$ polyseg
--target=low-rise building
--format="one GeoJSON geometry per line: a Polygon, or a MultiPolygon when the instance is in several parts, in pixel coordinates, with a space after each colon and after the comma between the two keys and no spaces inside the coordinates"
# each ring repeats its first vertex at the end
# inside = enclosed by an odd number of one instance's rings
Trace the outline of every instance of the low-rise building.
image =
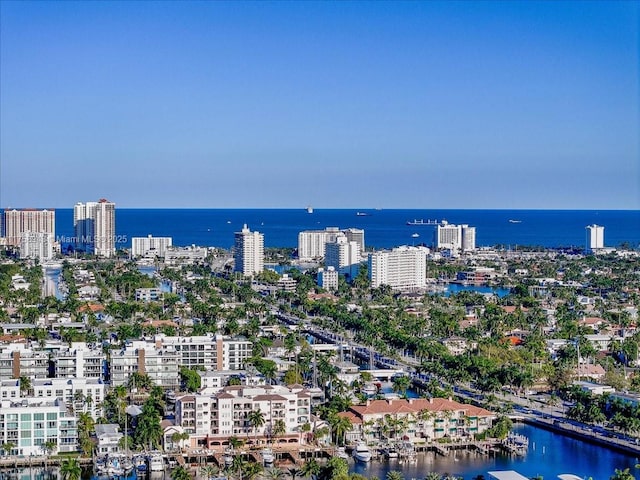
{"type": "Polygon", "coordinates": [[[496,414],[479,407],[459,403],[450,399],[432,398],[430,399],[392,399],[367,401],[366,404],[352,406],[348,411],[338,414],[351,420],[352,428],[346,435],[346,442],[357,442],[364,439],[367,443],[379,444],[400,439],[416,444],[428,442],[446,437],[454,441],[458,439],[472,439],[475,434],[481,434],[491,426],[496,414]],[[401,433],[396,426],[398,421],[406,421],[406,427],[402,427],[401,433]]]}

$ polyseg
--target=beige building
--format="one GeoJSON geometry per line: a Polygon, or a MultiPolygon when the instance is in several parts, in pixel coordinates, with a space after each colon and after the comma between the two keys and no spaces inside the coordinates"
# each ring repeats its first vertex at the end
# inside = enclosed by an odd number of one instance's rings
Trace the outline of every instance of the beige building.
{"type": "Polygon", "coordinates": [[[257,385],[259,386],[232,386],[226,387],[214,395],[188,395],[178,398],[176,402],[176,425],[181,426],[186,432],[191,434],[190,444],[191,448],[223,448],[228,445],[228,438],[234,436],[244,439],[249,443],[299,444],[303,442],[302,426],[311,421],[310,407],[311,396],[305,388],[299,385],[286,386],[257,385]],[[262,412],[264,423],[261,427],[254,427],[249,419],[252,411],[262,412]],[[284,433],[277,434],[277,424],[284,426],[284,433]]]}
{"type": "Polygon", "coordinates": [[[473,435],[481,433],[490,427],[495,416],[492,412],[476,406],[463,404],[449,399],[433,398],[429,399],[393,399],[369,401],[365,404],[352,406],[349,411],[338,414],[351,419],[352,429],[346,436],[346,442],[365,441],[372,444],[378,444],[402,439],[415,444],[431,442],[445,436],[452,439],[472,439],[473,435]]]}

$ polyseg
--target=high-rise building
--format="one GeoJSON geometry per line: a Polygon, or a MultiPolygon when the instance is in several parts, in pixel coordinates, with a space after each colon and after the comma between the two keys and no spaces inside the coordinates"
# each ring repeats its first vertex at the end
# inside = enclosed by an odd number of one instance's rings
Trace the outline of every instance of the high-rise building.
{"type": "Polygon", "coordinates": [[[354,277],[361,259],[360,254],[360,248],[358,243],[347,239],[346,235],[342,234],[337,237],[334,242],[327,242],[325,246],[325,267],[332,267],[340,273],[354,277]]]}
{"type": "Polygon", "coordinates": [[[153,237],[151,234],[146,237],[132,237],[132,243],[131,256],[134,257],[145,256],[148,254],[164,258],[167,248],[172,246],[172,237],[153,237]]]}
{"type": "Polygon", "coordinates": [[[235,232],[234,254],[235,266],[233,271],[240,272],[247,277],[262,272],[264,268],[264,235],[258,232],[251,232],[245,223],[241,232],[235,232]]]}
{"type": "Polygon", "coordinates": [[[114,256],[116,250],[115,246],[116,242],[115,225],[115,203],[109,201],[105,199],[101,199],[97,202],[78,203],[74,207],[74,227],[76,248],[85,252],[108,258],[114,256]]]}
{"type": "Polygon", "coordinates": [[[594,224],[586,227],[587,236],[586,239],[586,252],[592,252],[604,248],[604,226],[594,224]]]}
{"type": "Polygon", "coordinates": [[[436,248],[441,249],[448,249],[454,252],[463,251],[470,251],[475,250],[476,236],[476,229],[465,224],[461,225],[456,225],[450,224],[444,220],[436,226],[435,233],[435,239],[434,243],[436,248]]]}
{"type": "Polygon", "coordinates": [[[462,251],[466,252],[475,250],[476,246],[476,228],[465,224],[461,225],[461,233],[462,239],[461,243],[462,251]]]}
{"type": "Polygon", "coordinates": [[[300,232],[298,236],[298,258],[302,261],[322,260],[325,256],[325,248],[326,244],[335,242],[338,236],[346,236],[348,241],[354,241],[358,244],[360,252],[364,252],[365,247],[364,236],[364,230],[352,228],[341,230],[337,227],[326,227],[325,230],[309,230],[300,232]]]}
{"type": "Polygon", "coordinates": [[[426,247],[420,247],[402,246],[389,251],[381,251],[369,254],[368,259],[368,273],[372,288],[376,288],[382,285],[388,285],[394,289],[407,289],[424,288],[426,285],[426,258],[429,251],[426,247]]]}
{"type": "Polygon", "coordinates": [[[21,245],[22,237],[26,234],[50,234],[52,245],[55,237],[55,210],[51,209],[5,209],[4,214],[4,234],[6,238],[6,245],[17,247],[21,245]]]}
{"type": "Polygon", "coordinates": [[[44,261],[52,259],[54,256],[54,239],[53,234],[40,232],[36,233],[29,232],[25,232],[22,236],[20,244],[20,258],[25,259],[29,258],[44,261]]]}
{"type": "Polygon", "coordinates": [[[92,254],[94,253],[94,247],[95,211],[97,202],[90,202],[82,203],[78,202],[74,207],[74,221],[75,249],[92,254]]]}
{"type": "Polygon", "coordinates": [[[444,219],[440,224],[436,226],[435,235],[436,233],[435,243],[435,247],[439,249],[448,249],[454,251],[460,250],[461,246],[461,227],[456,225],[450,224],[444,219]]]}

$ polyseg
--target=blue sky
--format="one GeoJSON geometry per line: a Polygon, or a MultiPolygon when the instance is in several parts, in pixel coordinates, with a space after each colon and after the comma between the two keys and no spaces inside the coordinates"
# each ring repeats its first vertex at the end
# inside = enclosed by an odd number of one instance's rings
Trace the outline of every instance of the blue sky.
{"type": "Polygon", "coordinates": [[[318,208],[544,208],[640,209],[639,2],[281,2],[22,2],[0,1],[0,207],[71,207],[75,202],[108,198],[121,207],[273,208],[314,206],[318,208]]]}

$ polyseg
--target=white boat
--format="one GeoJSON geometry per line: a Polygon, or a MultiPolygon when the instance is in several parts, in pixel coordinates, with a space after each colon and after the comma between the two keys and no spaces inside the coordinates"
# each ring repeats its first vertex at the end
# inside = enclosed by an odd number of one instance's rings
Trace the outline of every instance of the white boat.
{"type": "Polygon", "coordinates": [[[385,449],[384,450],[384,456],[388,459],[397,459],[399,456],[398,450],[393,447],[389,447],[385,449]]]}
{"type": "Polygon", "coordinates": [[[370,396],[376,395],[378,392],[378,388],[376,384],[372,382],[367,382],[362,388],[362,393],[363,393],[370,396]]]}
{"type": "Polygon", "coordinates": [[[154,471],[164,471],[165,466],[164,465],[164,460],[161,454],[152,454],[148,456],[149,470],[153,472],[154,471]]]}
{"type": "Polygon", "coordinates": [[[348,460],[349,457],[347,453],[346,452],[344,447],[337,447],[335,454],[336,457],[341,458],[345,460],[348,460]]]}
{"type": "Polygon", "coordinates": [[[359,443],[353,450],[352,455],[356,461],[364,462],[368,462],[371,460],[372,456],[371,452],[367,445],[363,443],[359,443]]]}
{"type": "Polygon", "coordinates": [[[268,448],[266,448],[261,451],[262,459],[263,457],[263,462],[265,465],[269,465],[273,464],[275,457],[272,450],[268,448]]]}
{"type": "Polygon", "coordinates": [[[313,208],[311,206],[307,206],[306,210],[308,214],[312,214],[313,212],[313,208]]]}

